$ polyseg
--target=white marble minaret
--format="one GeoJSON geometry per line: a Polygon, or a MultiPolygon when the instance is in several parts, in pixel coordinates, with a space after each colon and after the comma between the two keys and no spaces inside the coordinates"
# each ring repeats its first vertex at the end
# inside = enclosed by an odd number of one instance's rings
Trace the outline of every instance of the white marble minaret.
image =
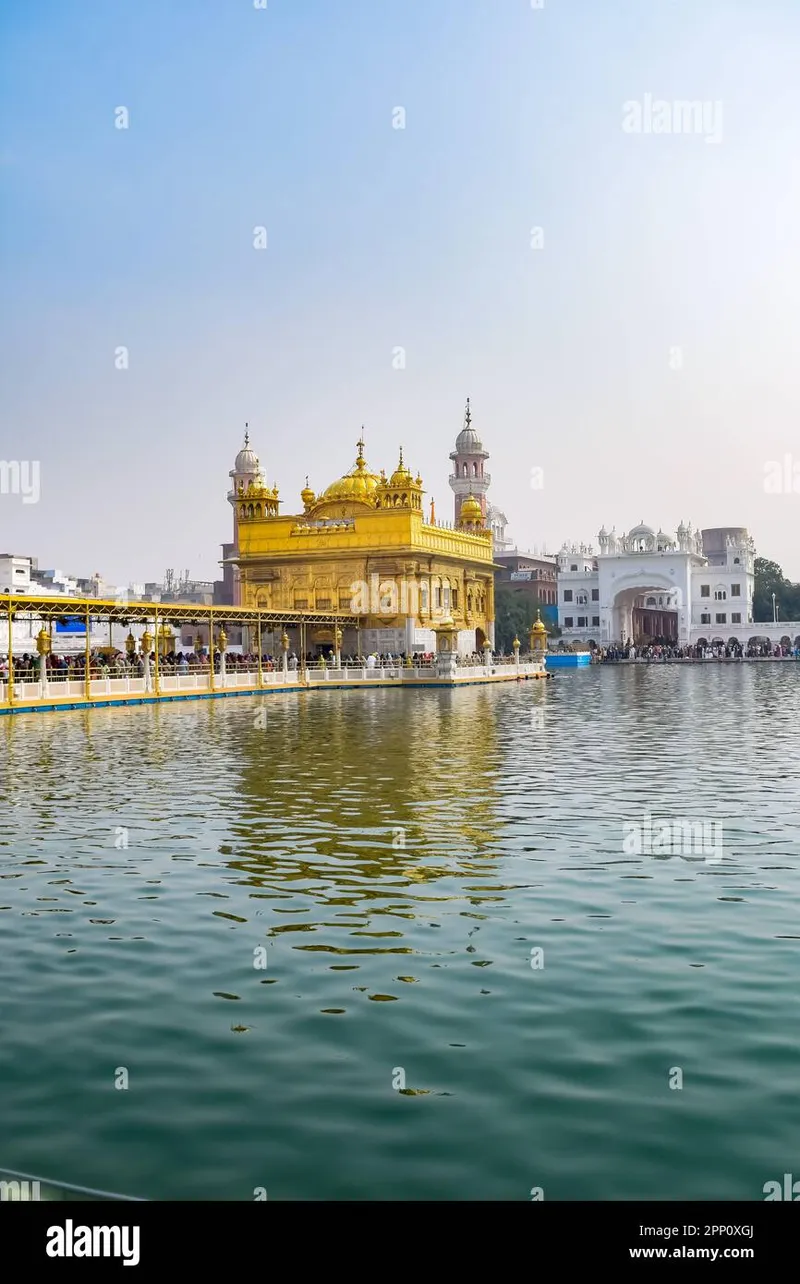
{"type": "Polygon", "coordinates": [[[449,455],[454,464],[454,470],[448,479],[455,496],[454,511],[454,522],[458,522],[462,501],[471,495],[479,502],[485,520],[487,513],[487,493],[491,480],[490,475],[484,471],[484,464],[489,456],[472,424],[469,398],[467,397],[464,425],[456,440],[456,450],[449,455]]]}

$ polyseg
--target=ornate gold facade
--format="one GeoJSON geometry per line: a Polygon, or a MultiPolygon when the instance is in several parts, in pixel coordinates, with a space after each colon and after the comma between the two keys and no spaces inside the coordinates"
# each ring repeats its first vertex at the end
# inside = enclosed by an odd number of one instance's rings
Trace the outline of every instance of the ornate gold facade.
{"type": "MultiPolygon", "coordinates": [[[[457,527],[436,523],[432,502],[427,520],[423,511],[423,479],[412,474],[401,457],[391,476],[371,471],[364,457],[364,440],[357,442],[358,454],[353,468],[317,495],[307,484],[300,496],[302,512],[282,515],[277,487],[267,485],[247,437],[231,474],[233,485],[229,496],[234,512],[234,540],[230,561],[237,570],[237,604],[262,610],[333,611],[341,620],[343,654],[374,651],[407,654],[434,650],[433,625],[451,617],[457,629],[461,652],[481,651],[485,641],[494,641],[494,570],[491,535],[478,501],[469,495],[462,503],[457,527]]],[[[309,633],[310,650],[317,651],[335,645],[334,629],[309,633]]]]}

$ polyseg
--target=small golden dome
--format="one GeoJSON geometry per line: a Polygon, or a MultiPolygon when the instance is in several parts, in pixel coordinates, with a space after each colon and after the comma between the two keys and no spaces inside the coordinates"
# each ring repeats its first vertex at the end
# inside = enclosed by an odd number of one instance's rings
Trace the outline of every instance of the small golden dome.
{"type": "Polygon", "coordinates": [[[462,503],[459,513],[459,524],[470,523],[483,524],[483,515],[480,503],[471,493],[462,503]]]}
{"type": "Polygon", "coordinates": [[[546,628],[540,617],[539,611],[537,611],[537,619],[532,627],[531,632],[538,635],[546,634],[546,628]]]}
{"type": "Polygon", "coordinates": [[[389,481],[389,486],[396,488],[406,487],[414,484],[412,475],[403,460],[403,453],[401,447],[399,458],[398,467],[392,475],[389,481]]]}

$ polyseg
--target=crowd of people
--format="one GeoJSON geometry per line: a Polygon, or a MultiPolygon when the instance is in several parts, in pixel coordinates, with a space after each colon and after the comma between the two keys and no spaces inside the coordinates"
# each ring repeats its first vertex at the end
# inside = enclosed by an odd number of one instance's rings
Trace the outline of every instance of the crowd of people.
{"type": "MultiPolygon", "coordinates": [[[[102,651],[92,650],[89,655],[90,675],[91,679],[132,678],[145,676],[145,657],[107,649],[102,651]]],[[[430,668],[435,662],[436,654],[427,650],[411,653],[341,654],[340,667],[367,669],[407,667],[430,668]]],[[[208,673],[210,666],[209,652],[204,650],[173,652],[158,657],[159,672],[164,676],[208,673]]],[[[73,655],[47,655],[46,660],[48,681],[85,680],[86,653],[81,652],[73,655]]],[[[13,659],[15,682],[39,681],[41,657],[37,654],[26,653],[13,659]]],[[[226,673],[246,672],[257,673],[259,665],[258,654],[225,651],[226,673]]],[[[324,654],[305,654],[305,667],[313,671],[336,667],[336,657],[332,650],[324,654]]],[[[283,656],[266,653],[261,656],[261,671],[270,672],[283,669],[283,656]]],[[[486,662],[483,654],[476,651],[469,655],[457,655],[458,666],[480,666],[486,662]]],[[[287,653],[287,669],[295,673],[301,666],[301,659],[295,651],[287,653]]],[[[8,676],[8,656],[0,656],[0,682],[8,676]]],[[[513,662],[513,658],[495,654],[491,656],[491,663],[513,662]]],[[[214,669],[217,674],[221,669],[221,652],[214,652],[214,669]]],[[[154,672],[156,656],[154,651],[150,656],[150,674],[154,672]]]]}
{"type": "Polygon", "coordinates": [[[599,662],[609,662],[635,660],[650,662],[724,660],[735,660],[769,658],[791,658],[800,659],[800,645],[793,647],[767,641],[745,645],[734,641],[723,644],[702,645],[698,644],[681,647],[670,644],[655,644],[638,647],[628,641],[622,645],[615,645],[595,650],[594,657],[599,662]]]}

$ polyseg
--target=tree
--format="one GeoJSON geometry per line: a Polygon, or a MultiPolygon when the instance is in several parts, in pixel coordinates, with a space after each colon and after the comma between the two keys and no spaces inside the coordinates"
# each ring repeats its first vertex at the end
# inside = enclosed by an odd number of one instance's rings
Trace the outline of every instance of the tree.
{"type": "Polygon", "coordinates": [[[755,622],[773,622],[773,592],[775,596],[775,604],[779,609],[778,616],[779,620],[792,621],[800,620],[800,584],[795,584],[785,579],[781,567],[773,561],[758,557],[754,561],[754,582],[753,617],[755,622]]]}
{"type": "Polygon", "coordinates": [[[510,654],[515,636],[520,640],[522,652],[527,651],[529,645],[528,638],[530,630],[536,618],[537,603],[528,595],[520,593],[506,584],[497,585],[495,596],[495,649],[510,654]]]}

